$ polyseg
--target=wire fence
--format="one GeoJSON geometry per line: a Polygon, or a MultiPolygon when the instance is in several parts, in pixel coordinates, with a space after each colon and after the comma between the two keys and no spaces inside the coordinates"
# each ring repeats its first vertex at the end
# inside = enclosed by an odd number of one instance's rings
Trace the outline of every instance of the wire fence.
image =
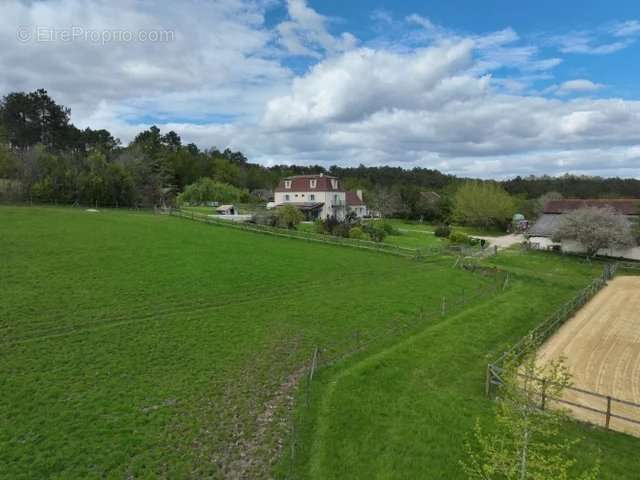
{"type": "Polygon", "coordinates": [[[469,256],[480,251],[479,247],[455,246],[434,246],[419,248],[410,248],[388,243],[348,238],[290,229],[286,229],[270,226],[224,219],[200,213],[175,209],[170,209],[166,212],[172,216],[201,222],[212,225],[293,239],[329,244],[380,252],[420,260],[428,259],[448,255],[462,255],[469,256]]]}
{"type": "Polygon", "coordinates": [[[299,385],[303,390],[299,393],[303,411],[297,415],[292,411],[289,420],[291,427],[289,461],[291,479],[296,465],[301,433],[308,419],[308,411],[312,403],[314,381],[323,370],[337,365],[358,354],[371,349],[376,346],[380,347],[394,339],[417,332],[427,324],[448,318],[463,311],[469,305],[480,300],[486,299],[498,294],[510,286],[510,274],[497,268],[487,267],[476,270],[475,274],[482,277],[482,286],[471,291],[462,290],[454,297],[445,295],[438,301],[426,306],[421,306],[410,318],[394,319],[378,331],[355,331],[340,341],[331,344],[317,345],[312,348],[304,374],[304,380],[299,385]]]}
{"type": "MultiPolygon", "coordinates": [[[[552,384],[545,379],[518,374],[520,376],[539,383],[538,407],[543,410],[552,406],[566,406],[575,418],[600,425],[607,429],[612,428],[612,422],[618,422],[614,429],[637,435],[640,435],[640,404],[574,386],[564,386],[562,397],[558,397],[546,395],[546,387],[552,384]]],[[[504,384],[502,377],[505,361],[509,359],[517,362],[533,348],[540,347],[581,308],[603,288],[618,272],[629,271],[640,274],[640,264],[628,262],[607,264],[604,268],[603,273],[584,288],[572,299],[564,304],[555,312],[495,360],[487,365],[485,391],[486,395],[491,398],[495,396],[499,387],[504,384]]]]}

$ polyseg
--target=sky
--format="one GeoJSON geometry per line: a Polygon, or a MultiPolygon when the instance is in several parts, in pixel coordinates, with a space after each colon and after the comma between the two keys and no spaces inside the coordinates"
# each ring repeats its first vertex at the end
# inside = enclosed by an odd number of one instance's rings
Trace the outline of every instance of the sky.
{"type": "Polygon", "coordinates": [[[377,165],[435,168],[454,175],[490,178],[566,173],[640,178],[640,7],[636,0],[582,1],[577,0],[521,2],[497,0],[366,1],[356,0],[183,0],[179,2],[154,2],[145,0],[0,0],[0,94],[44,88],[59,102],[71,108],[76,127],[107,128],[125,144],[150,124],[178,132],[186,143],[242,151],[251,161],[264,164],[377,165]]]}

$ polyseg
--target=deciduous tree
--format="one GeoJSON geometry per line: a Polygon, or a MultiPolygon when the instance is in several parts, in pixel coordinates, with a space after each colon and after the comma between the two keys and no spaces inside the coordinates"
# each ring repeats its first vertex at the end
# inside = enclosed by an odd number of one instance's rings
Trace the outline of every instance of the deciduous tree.
{"type": "Polygon", "coordinates": [[[483,227],[503,227],[507,225],[516,211],[516,203],[512,196],[505,191],[500,185],[494,182],[469,181],[460,186],[455,194],[453,216],[454,220],[465,224],[483,227]]]}
{"type": "Polygon", "coordinates": [[[589,256],[595,256],[600,249],[621,248],[627,248],[634,245],[630,222],[624,216],[617,213],[609,207],[600,208],[592,207],[585,207],[563,215],[560,225],[553,237],[554,241],[575,240],[582,245],[589,256]]]}
{"type": "Polygon", "coordinates": [[[520,358],[514,357],[508,358],[501,373],[503,383],[499,388],[495,406],[495,430],[485,431],[477,421],[473,434],[465,444],[466,457],[461,462],[468,479],[479,480],[565,480],[571,479],[592,480],[598,477],[598,462],[591,468],[583,468],[581,473],[577,472],[576,460],[569,455],[577,440],[569,441],[562,435],[562,423],[568,421],[564,412],[556,408],[544,408],[543,399],[560,397],[563,390],[571,384],[571,377],[562,358],[543,366],[537,365],[533,343],[529,343],[530,353],[520,358]]]}

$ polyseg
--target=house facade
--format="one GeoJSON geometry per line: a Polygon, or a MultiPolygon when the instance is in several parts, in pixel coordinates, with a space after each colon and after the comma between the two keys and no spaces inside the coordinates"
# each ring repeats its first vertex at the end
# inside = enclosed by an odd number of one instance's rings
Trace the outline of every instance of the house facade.
{"type": "Polygon", "coordinates": [[[288,204],[296,206],[304,213],[307,220],[324,219],[332,217],[342,221],[349,212],[353,212],[360,217],[368,216],[368,211],[362,197],[362,191],[348,192],[342,186],[340,181],[337,177],[321,174],[316,175],[304,175],[282,178],[274,193],[274,202],[276,207],[288,204]]]}
{"type": "MultiPolygon", "coordinates": [[[[640,200],[636,199],[568,199],[550,201],[544,206],[543,213],[540,217],[529,229],[526,234],[529,245],[533,248],[547,250],[555,249],[570,253],[584,253],[584,247],[574,240],[563,240],[557,243],[552,239],[561,224],[563,215],[580,208],[589,207],[603,208],[607,207],[626,217],[629,222],[640,222],[640,200]]],[[[605,249],[598,252],[599,255],[626,259],[640,260],[640,247],[636,246],[625,250],[605,249]]]]}

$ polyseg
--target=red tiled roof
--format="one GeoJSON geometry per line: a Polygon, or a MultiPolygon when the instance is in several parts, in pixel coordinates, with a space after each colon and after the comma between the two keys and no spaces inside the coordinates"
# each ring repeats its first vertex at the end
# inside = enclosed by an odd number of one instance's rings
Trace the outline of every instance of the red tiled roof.
{"type": "Polygon", "coordinates": [[[364,203],[358,196],[356,192],[350,191],[346,191],[346,204],[350,206],[360,206],[364,205],[364,203]]]}
{"type": "Polygon", "coordinates": [[[557,214],[566,213],[580,208],[589,207],[594,207],[601,208],[608,207],[613,209],[617,212],[624,215],[640,215],[640,199],[568,199],[564,200],[553,200],[546,203],[544,207],[544,213],[549,214],[557,214]]]}
{"type": "Polygon", "coordinates": [[[339,181],[338,182],[337,188],[332,188],[331,179],[338,180],[336,177],[321,175],[302,175],[298,176],[288,177],[281,179],[279,184],[274,191],[279,192],[309,192],[344,191],[339,181]],[[285,190],[285,181],[291,181],[291,188],[285,190]],[[311,188],[310,183],[311,180],[316,180],[316,188],[311,188]]]}

